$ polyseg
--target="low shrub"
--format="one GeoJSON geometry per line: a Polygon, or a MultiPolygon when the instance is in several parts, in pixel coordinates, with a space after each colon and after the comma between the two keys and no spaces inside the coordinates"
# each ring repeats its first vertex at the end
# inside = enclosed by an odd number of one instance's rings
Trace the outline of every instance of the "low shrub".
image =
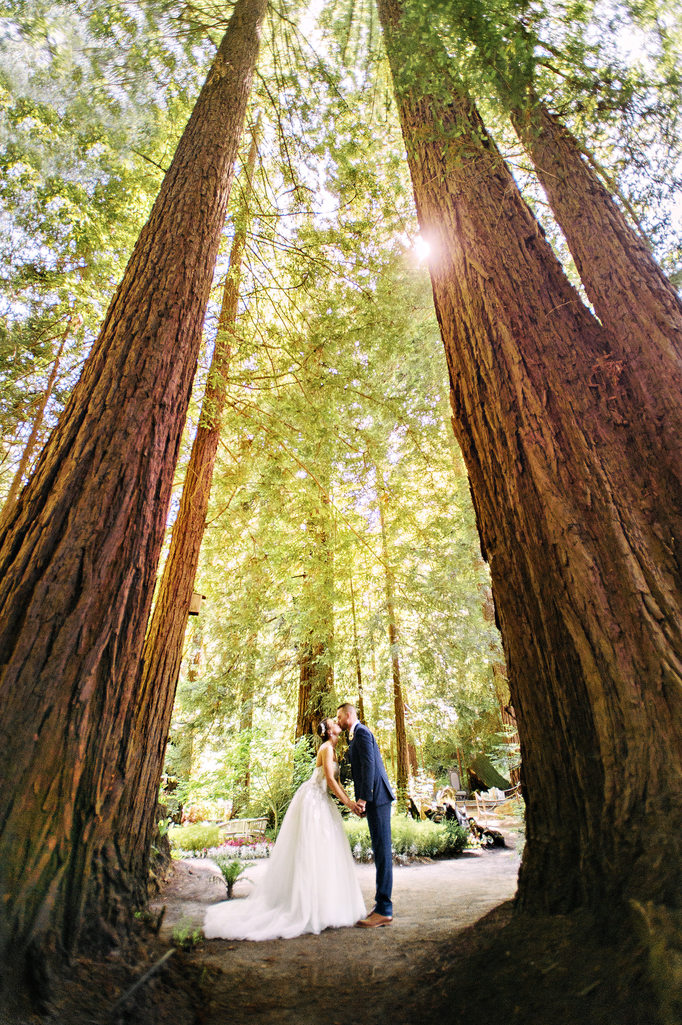
{"type": "Polygon", "coordinates": [[[172,931],[171,942],[173,946],[183,951],[190,952],[203,941],[203,933],[201,929],[193,925],[190,918],[183,918],[177,924],[172,931]]]}
{"type": "MultiPolygon", "coordinates": [[[[468,843],[468,832],[455,822],[447,821],[437,824],[428,820],[418,821],[402,815],[395,815],[391,822],[392,846],[394,857],[399,861],[408,861],[413,858],[422,857],[434,858],[439,857],[451,857],[462,852],[468,843]]],[[[371,840],[366,820],[353,818],[345,820],[344,824],[355,860],[363,861],[372,860],[371,840]]]]}
{"type": "Polygon", "coordinates": [[[227,888],[227,896],[228,900],[232,899],[234,886],[239,877],[254,863],[250,862],[245,862],[238,858],[229,858],[229,856],[219,855],[213,857],[213,861],[217,864],[224,878],[227,888]]]}
{"type": "Polygon", "coordinates": [[[186,851],[200,851],[204,849],[218,846],[220,842],[220,830],[217,824],[203,823],[196,823],[180,826],[173,825],[169,828],[168,833],[172,849],[186,851]]]}

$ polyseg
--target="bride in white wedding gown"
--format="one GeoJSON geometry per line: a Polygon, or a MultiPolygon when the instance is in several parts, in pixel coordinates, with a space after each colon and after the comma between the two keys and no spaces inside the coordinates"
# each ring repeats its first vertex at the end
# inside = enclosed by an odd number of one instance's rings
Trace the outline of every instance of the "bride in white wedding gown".
{"type": "Polygon", "coordinates": [[[246,899],[221,902],[209,908],[204,921],[205,938],[264,940],[293,937],[305,933],[319,933],[326,928],[350,926],[365,916],[366,911],[356,876],[354,863],[340,813],[328,793],[328,789],[357,814],[359,809],[338,782],[335,750],[341,730],[333,719],[328,718],[319,723],[318,732],[324,741],[318,751],[316,767],[310,779],[298,789],[286,813],[263,880],[246,899]]]}

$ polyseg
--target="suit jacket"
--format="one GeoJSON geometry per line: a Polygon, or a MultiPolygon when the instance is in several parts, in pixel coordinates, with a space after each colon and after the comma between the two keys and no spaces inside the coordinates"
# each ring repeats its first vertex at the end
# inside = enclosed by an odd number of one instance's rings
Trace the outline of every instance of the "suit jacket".
{"type": "Polygon", "coordinates": [[[377,805],[389,803],[396,799],[391,788],[376,740],[371,731],[363,724],[357,723],[348,751],[348,757],[350,762],[356,800],[363,800],[367,802],[373,802],[377,805]]]}

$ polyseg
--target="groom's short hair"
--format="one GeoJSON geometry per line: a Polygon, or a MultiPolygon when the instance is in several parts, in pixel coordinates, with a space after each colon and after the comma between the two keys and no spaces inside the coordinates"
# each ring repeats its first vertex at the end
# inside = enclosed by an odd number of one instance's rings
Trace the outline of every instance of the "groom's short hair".
{"type": "Polygon", "coordinates": [[[356,706],[349,702],[345,702],[340,704],[337,708],[337,712],[342,708],[347,711],[351,710],[355,712],[357,711],[356,706]]]}

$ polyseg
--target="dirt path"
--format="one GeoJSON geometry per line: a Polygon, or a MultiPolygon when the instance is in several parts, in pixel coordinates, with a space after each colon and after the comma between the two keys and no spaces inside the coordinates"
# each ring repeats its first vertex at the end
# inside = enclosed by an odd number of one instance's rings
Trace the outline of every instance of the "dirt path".
{"type": "MultiPolygon", "coordinates": [[[[144,931],[126,950],[113,950],[104,961],[83,959],[73,966],[48,1017],[27,1016],[24,1025],[314,1025],[549,1025],[667,1025],[678,1018],[658,1016],[645,949],[626,931],[609,938],[587,909],[576,909],[570,916],[534,916],[510,913],[519,864],[513,833],[500,824],[509,848],[467,853],[455,859],[396,868],[394,879],[395,922],[388,928],[377,930],[344,929],[263,943],[212,940],[186,952],[178,951],[138,988],[145,971],[168,955],[170,936],[180,923],[187,929],[200,928],[207,905],[225,896],[225,885],[210,861],[177,862],[172,878],[154,906],[167,908],[160,938],[144,931]],[[135,983],[135,994],[113,1015],[113,1008],[135,983]]],[[[374,867],[357,866],[358,879],[369,910],[373,903],[374,867]]],[[[268,867],[265,861],[249,869],[249,882],[241,881],[235,891],[243,897],[268,867]]]]}
{"type": "MultiPolygon", "coordinates": [[[[513,848],[466,852],[456,859],[396,867],[394,874],[394,923],[380,930],[340,929],[293,939],[262,942],[208,941],[192,955],[191,961],[207,969],[213,982],[204,990],[200,1021],[206,1025],[230,1025],[250,1020],[261,1025],[307,1025],[322,1019],[327,1022],[360,1023],[415,1021],[410,994],[423,993],[432,958],[457,933],[514,895],[520,857],[513,848]]],[[[166,906],[162,937],[169,937],[178,925],[200,927],[207,904],[224,898],[224,884],[212,862],[198,860],[176,863],[174,875],[156,907],[166,906]]],[[[356,870],[368,911],[373,905],[374,866],[358,865],[356,870]]],[[[240,880],[235,888],[235,898],[244,897],[268,867],[265,861],[248,870],[249,881],[240,880]]]]}

